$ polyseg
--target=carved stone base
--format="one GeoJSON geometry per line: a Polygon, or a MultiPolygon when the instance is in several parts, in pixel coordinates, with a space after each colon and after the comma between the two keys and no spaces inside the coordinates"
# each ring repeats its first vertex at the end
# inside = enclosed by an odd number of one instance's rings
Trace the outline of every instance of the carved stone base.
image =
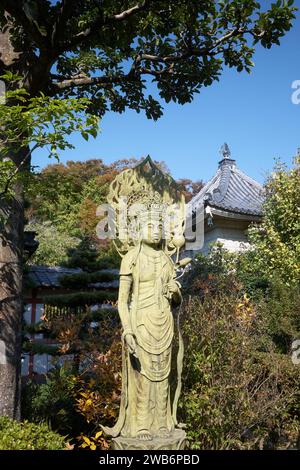
{"type": "Polygon", "coordinates": [[[157,450],[183,450],[187,448],[187,440],[185,431],[181,429],[176,429],[169,435],[171,436],[165,438],[153,437],[153,440],[145,441],[138,438],[134,438],[118,437],[112,440],[112,449],[117,450],[146,450],[150,451],[157,450]]]}

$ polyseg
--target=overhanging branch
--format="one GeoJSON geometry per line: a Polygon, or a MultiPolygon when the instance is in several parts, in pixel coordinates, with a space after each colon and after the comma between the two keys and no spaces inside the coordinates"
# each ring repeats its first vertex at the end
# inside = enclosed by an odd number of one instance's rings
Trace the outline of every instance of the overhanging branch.
{"type": "Polygon", "coordinates": [[[62,91],[68,88],[73,87],[81,87],[93,85],[98,85],[104,87],[109,85],[113,85],[119,83],[137,80],[130,73],[125,75],[112,76],[90,77],[89,76],[83,77],[73,77],[69,79],[58,81],[54,83],[54,87],[58,89],[58,91],[62,91]]]}
{"type": "Polygon", "coordinates": [[[118,14],[116,14],[109,18],[110,21],[114,21],[112,20],[118,21],[122,21],[135,14],[146,9],[147,7],[151,2],[151,0],[145,0],[141,3],[139,3],[132,7],[118,14]]]}
{"type": "MultiPolygon", "coordinates": [[[[222,45],[232,39],[251,31],[242,28],[238,26],[218,38],[210,44],[204,47],[193,47],[191,45],[185,49],[168,56],[162,56],[153,54],[149,54],[140,52],[134,60],[131,69],[128,73],[114,76],[102,76],[98,77],[82,76],[75,76],[68,79],[57,80],[53,85],[59,91],[74,87],[86,87],[92,85],[97,85],[100,87],[110,87],[117,84],[133,82],[140,79],[141,75],[149,75],[160,79],[164,77],[177,75],[174,69],[176,63],[181,62],[193,57],[215,56],[223,51],[222,45]],[[151,63],[161,63],[161,69],[151,68],[151,63]],[[146,60],[147,65],[143,65],[146,60]]],[[[193,73],[191,78],[195,79],[195,73],[193,73]]],[[[187,72],[187,77],[191,76],[187,72]]]]}
{"type": "Polygon", "coordinates": [[[219,38],[208,46],[200,48],[196,48],[191,46],[186,48],[185,50],[180,53],[174,54],[168,56],[164,56],[149,54],[141,54],[137,57],[136,62],[140,62],[143,60],[148,60],[152,62],[174,63],[180,61],[184,60],[190,57],[201,57],[206,55],[210,55],[221,45],[225,42],[232,38],[243,34],[248,31],[238,27],[231,30],[219,38]]]}

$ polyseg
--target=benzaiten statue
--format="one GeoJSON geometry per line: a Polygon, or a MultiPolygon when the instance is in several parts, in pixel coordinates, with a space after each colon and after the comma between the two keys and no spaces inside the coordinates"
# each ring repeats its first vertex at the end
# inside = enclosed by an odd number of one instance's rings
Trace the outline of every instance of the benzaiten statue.
{"type": "Polygon", "coordinates": [[[113,437],[113,448],[118,449],[184,449],[186,444],[186,435],[181,424],[177,423],[177,406],[181,385],[181,375],[183,356],[183,346],[179,328],[179,323],[174,320],[172,310],[181,304],[180,284],[177,280],[178,269],[183,269],[191,259],[179,260],[179,252],[185,242],[183,234],[185,226],[185,201],[174,180],[158,168],[148,156],[142,163],[132,169],[128,169],[119,174],[111,184],[108,199],[109,203],[115,211],[116,235],[116,246],[122,258],[120,274],[118,309],[123,329],[123,355],[122,390],[119,417],[113,428],[103,427],[105,433],[113,437]],[[178,337],[177,360],[173,361],[173,355],[176,323],[178,323],[178,337]],[[176,381],[171,372],[174,362],[176,366],[176,381]],[[172,394],[171,383],[175,382],[175,389],[172,394]]]}

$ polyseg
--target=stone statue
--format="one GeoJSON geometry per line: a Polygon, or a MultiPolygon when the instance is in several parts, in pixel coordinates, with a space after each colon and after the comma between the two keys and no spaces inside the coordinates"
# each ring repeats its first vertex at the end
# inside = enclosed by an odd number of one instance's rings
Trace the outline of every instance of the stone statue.
{"type": "Polygon", "coordinates": [[[184,449],[186,439],[184,431],[178,426],[176,415],[178,398],[180,393],[183,352],[182,340],[180,336],[177,357],[177,387],[172,396],[171,389],[172,345],[174,338],[174,321],[172,309],[181,304],[180,283],[176,280],[177,269],[181,266],[186,265],[189,260],[179,261],[179,250],[184,244],[184,200],[176,188],[176,184],[168,175],[164,175],[153,163],[149,156],[139,166],[121,173],[112,184],[108,202],[117,209],[121,197],[126,198],[128,215],[124,217],[129,228],[122,239],[120,232],[120,223],[116,223],[118,229],[117,236],[122,245],[118,249],[123,258],[121,263],[118,308],[123,330],[122,338],[123,346],[122,393],[119,418],[114,428],[103,428],[106,433],[114,437],[113,444],[116,449],[184,449]],[[175,263],[171,256],[177,252],[175,263]]]}

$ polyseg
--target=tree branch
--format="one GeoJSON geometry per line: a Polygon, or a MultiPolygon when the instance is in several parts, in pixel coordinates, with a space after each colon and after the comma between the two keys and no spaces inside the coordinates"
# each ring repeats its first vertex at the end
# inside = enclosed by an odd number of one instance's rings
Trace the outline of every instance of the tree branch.
{"type": "Polygon", "coordinates": [[[94,85],[98,85],[103,86],[112,85],[117,83],[121,83],[127,81],[134,81],[137,79],[133,75],[129,73],[125,75],[111,76],[91,77],[87,76],[85,77],[74,77],[54,83],[54,87],[61,91],[71,87],[85,86],[94,85]]]}
{"type": "Polygon", "coordinates": [[[151,2],[151,0],[144,0],[142,3],[138,4],[137,4],[129,9],[124,11],[109,18],[110,21],[114,20],[118,21],[122,21],[135,14],[146,9],[147,7],[151,2]]]}
{"type": "Polygon", "coordinates": [[[158,78],[169,75],[175,75],[174,66],[176,62],[183,61],[190,57],[199,57],[218,54],[222,50],[220,46],[231,38],[236,37],[249,31],[239,27],[236,27],[217,39],[211,44],[208,46],[200,48],[194,48],[190,46],[182,52],[167,56],[161,56],[152,54],[142,53],[138,54],[132,65],[131,69],[127,74],[115,76],[104,76],[98,77],[80,76],[76,76],[63,80],[55,82],[54,87],[61,91],[71,87],[78,87],[94,85],[98,85],[103,87],[107,86],[111,86],[119,83],[136,81],[141,75],[149,75],[158,78]],[[153,63],[158,62],[166,66],[158,70],[142,66],[143,60],[148,61],[153,63]]]}
{"type": "Polygon", "coordinates": [[[180,61],[192,56],[199,57],[210,54],[220,45],[233,37],[249,32],[241,28],[236,28],[231,30],[218,39],[213,43],[209,46],[201,48],[197,48],[189,47],[183,52],[179,54],[167,56],[162,56],[150,54],[142,54],[137,57],[136,62],[140,62],[143,60],[149,60],[153,62],[161,62],[165,63],[172,62],[172,63],[180,61]]]}

